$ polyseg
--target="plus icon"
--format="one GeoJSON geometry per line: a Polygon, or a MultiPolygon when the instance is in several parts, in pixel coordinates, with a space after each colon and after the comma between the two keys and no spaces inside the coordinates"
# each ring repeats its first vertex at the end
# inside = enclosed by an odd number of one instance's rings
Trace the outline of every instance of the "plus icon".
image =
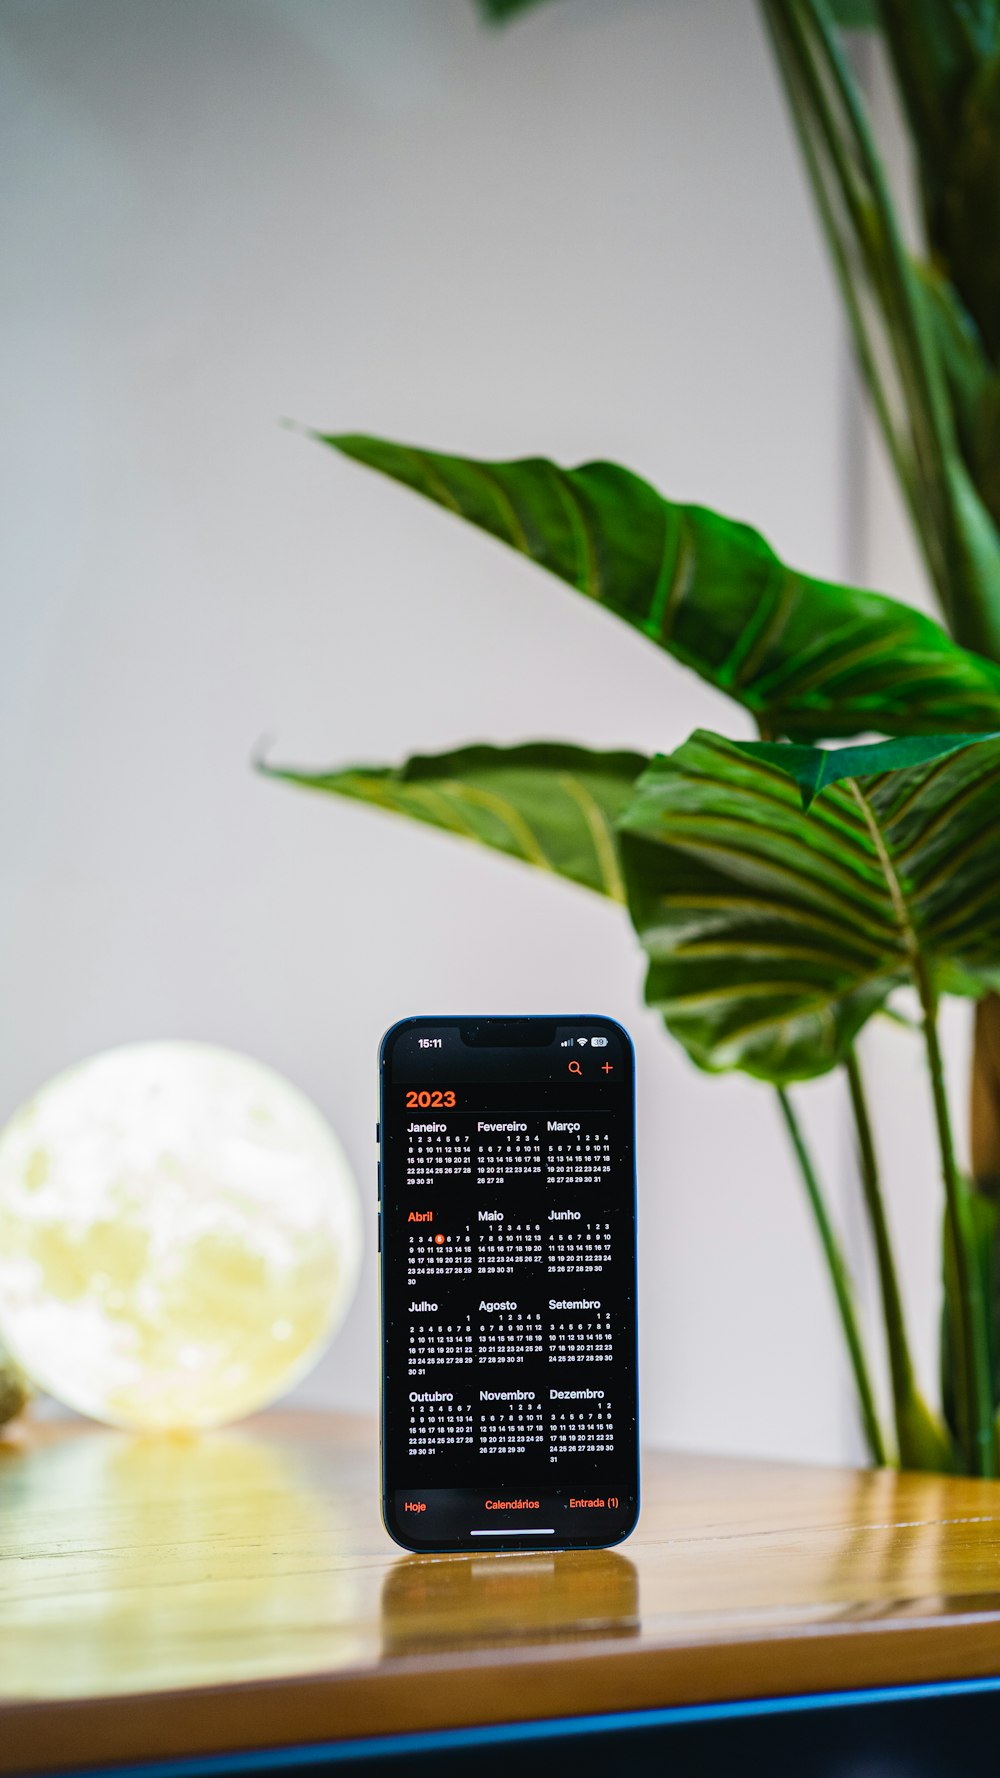
{"type": "Polygon", "coordinates": [[[605,1062],[602,1067],[602,1071],[607,1074],[613,1071],[613,1065],[609,1062],[605,1062]]]}

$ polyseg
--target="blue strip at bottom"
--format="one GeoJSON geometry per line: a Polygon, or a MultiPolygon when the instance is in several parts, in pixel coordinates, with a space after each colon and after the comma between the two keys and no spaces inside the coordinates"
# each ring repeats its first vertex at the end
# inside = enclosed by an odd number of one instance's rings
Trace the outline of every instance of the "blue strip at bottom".
{"type": "Polygon", "coordinates": [[[975,1679],[660,1708],[649,1710],[378,1736],[360,1740],[314,1743],[89,1769],[78,1778],[96,1778],[97,1772],[113,1771],[116,1778],[225,1778],[226,1774],[290,1773],[365,1761],[392,1760],[490,1749],[544,1747],[547,1742],[583,1741],[591,1737],[738,1723],[762,1718],[774,1720],[819,1711],[867,1710],[875,1706],[950,1702],[1000,1693],[1000,1676],[975,1679]]]}

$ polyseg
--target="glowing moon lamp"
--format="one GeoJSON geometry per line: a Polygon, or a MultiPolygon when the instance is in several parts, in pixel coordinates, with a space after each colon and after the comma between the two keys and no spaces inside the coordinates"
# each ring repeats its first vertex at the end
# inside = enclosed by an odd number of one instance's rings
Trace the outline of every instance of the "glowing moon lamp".
{"type": "Polygon", "coordinates": [[[345,1313],[356,1287],[362,1241],[357,1190],[342,1147],[315,1107],[285,1079],[256,1061],[219,1048],[184,1041],[131,1045],[97,1056],[56,1077],[14,1115],[0,1135],[0,1338],[33,1382],[72,1409],[119,1426],[153,1430],[207,1428],[247,1415],[283,1393],[312,1366],[345,1313]]]}

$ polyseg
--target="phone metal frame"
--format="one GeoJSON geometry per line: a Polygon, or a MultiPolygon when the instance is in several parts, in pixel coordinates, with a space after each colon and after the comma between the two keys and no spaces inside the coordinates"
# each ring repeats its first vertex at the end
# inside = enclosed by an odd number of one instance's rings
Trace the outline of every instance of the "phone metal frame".
{"type": "Polygon", "coordinates": [[[383,1033],[378,1050],[378,1173],[379,1416],[380,1517],[387,1535],[401,1548],[411,1554],[428,1555],[447,1553],[474,1554],[481,1558],[494,1554],[613,1549],[633,1535],[641,1512],[641,1468],[638,1321],[638,1213],[636,1147],[636,1073],[634,1045],[626,1028],[607,1014],[521,1015],[449,1015],[412,1015],[396,1021],[383,1033]],[[519,1535],[512,1529],[510,1538],[492,1540],[488,1548],[470,1543],[449,1542],[442,1544],[409,1542],[390,1524],[386,1442],[385,1362],[386,1340],[386,1314],[384,1281],[385,1251],[383,1208],[382,1136],[384,1125],[384,1100],[388,1046],[398,1033],[424,1025],[470,1026],[494,1023],[501,1025],[538,1023],[562,1025],[594,1023],[613,1026],[631,1060],[632,1172],[632,1212],[635,1256],[633,1286],[635,1345],[633,1355],[635,1387],[635,1513],[631,1523],[621,1534],[609,1539],[587,1537],[553,1543],[519,1535]]]}

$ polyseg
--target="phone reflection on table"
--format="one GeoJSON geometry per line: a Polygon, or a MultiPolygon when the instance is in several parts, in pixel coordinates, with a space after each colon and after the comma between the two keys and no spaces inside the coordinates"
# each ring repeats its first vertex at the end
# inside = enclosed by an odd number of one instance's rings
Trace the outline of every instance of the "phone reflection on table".
{"type": "Polygon", "coordinates": [[[617,1552],[592,1550],[543,1553],[412,1555],[395,1563],[384,1579],[381,1596],[382,1657],[461,1647],[482,1647],[515,1641],[531,1644],[545,1640],[637,1635],[640,1627],[638,1572],[630,1560],[617,1552]]]}

